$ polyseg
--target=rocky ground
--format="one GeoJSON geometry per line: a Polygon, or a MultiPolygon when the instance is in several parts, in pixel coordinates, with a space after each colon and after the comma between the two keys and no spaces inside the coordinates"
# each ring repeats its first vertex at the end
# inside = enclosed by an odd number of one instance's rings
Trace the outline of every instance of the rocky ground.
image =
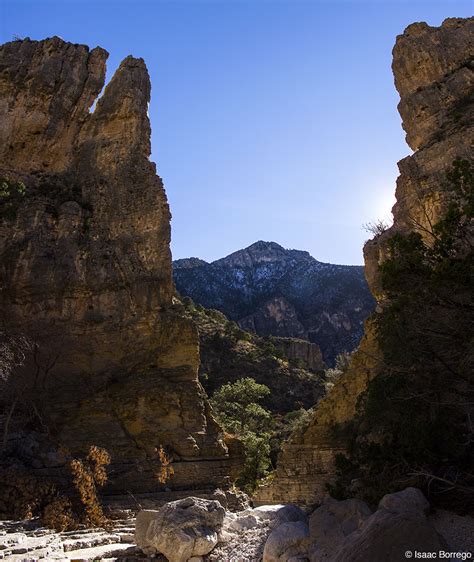
{"type": "Polygon", "coordinates": [[[418,490],[410,488],[402,492],[385,496],[375,513],[361,500],[328,501],[312,512],[306,512],[293,505],[249,508],[236,512],[225,511],[217,501],[189,498],[166,504],[166,509],[142,511],[138,517],[133,510],[122,510],[109,530],[80,528],[74,531],[59,533],[42,527],[38,520],[18,522],[0,521],[0,559],[13,561],[48,560],[100,560],[137,561],[152,558],[157,562],[166,562],[167,558],[155,551],[157,544],[169,549],[172,562],[279,562],[297,562],[399,560],[384,555],[399,550],[404,555],[407,546],[422,551],[444,549],[451,552],[470,553],[474,557],[474,518],[441,510],[425,515],[429,510],[429,504],[418,490]],[[212,550],[206,554],[196,555],[197,541],[192,545],[193,556],[183,555],[181,545],[191,527],[196,534],[202,533],[199,549],[206,542],[212,550]],[[161,513],[167,527],[165,533],[161,525],[159,537],[148,524],[161,513]],[[218,533],[212,538],[213,524],[219,520],[218,533]],[[206,509],[211,518],[204,522],[206,509]],[[205,533],[199,524],[205,522],[205,533]]]}
{"type": "Polygon", "coordinates": [[[133,512],[129,512],[128,517],[113,522],[113,529],[109,531],[83,528],[73,531],[58,533],[50,529],[44,528],[38,520],[16,522],[6,521],[0,522],[0,559],[15,561],[34,560],[40,559],[49,560],[65,560],[124,559],[130,556],[140,558],[140,553],[134,543],[134,531],[135,521],[133,512]]]}

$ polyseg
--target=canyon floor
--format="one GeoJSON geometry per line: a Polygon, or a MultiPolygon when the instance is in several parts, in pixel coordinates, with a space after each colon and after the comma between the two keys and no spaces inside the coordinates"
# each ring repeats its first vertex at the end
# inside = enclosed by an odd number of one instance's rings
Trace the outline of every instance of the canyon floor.
{"type": "MultiPolygon", "coordinates": [[[[136,512],[130,509],[114,509],[111,514],[117,518],[113,520],[109,529],[92,529],[83,527],[73,531],[59,533],[43,527],[38,519],[23,521],[0,521],[0,559],[16,562],[33,560],[76,561],[96,560],[111,561],[136,561],[148,559],[135,544],[134,536],[136,512]]],[[[237,529],[224,531],[218,544],[208,556],[192,558],[193,562],[258,562],[262,561],[265,543],[273,528],[271,518],[257,516],[258,525],[246,529],[242,527],[237,529]]],[[[449,550],[453,552],[474,552],[474,518],[470,516],[461,516],[445,510],[436,510],[427,517],[444,540],[449,550]]],[[[229,511],[226,517],[233,518],[248,517],[249,509],[232,515],[229,511]]],[[[160,554],[150,556],[158,562],[167,562],[166,558],[160,554]]],[[[256,513],[266,507],[251,510],[256,513]]],[[[309,558],[300,558],[301,562],[307,562],[309,558]]]]}

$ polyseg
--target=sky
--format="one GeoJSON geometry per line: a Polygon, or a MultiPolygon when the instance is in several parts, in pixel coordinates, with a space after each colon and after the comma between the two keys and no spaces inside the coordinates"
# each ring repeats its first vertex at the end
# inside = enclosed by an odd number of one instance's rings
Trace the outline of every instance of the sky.
{"type": "Polygon", "coordinates": [[[287,248],[307,250],[319,261],[348,264],[363,264],[362,245],[369,236],[362,224],[381,219],[390,221],[397,174],[397,161],[410,154],[396,107],[399,100],[391,70],[391,52],[397,34],[415,20],[438,26],[447,17],[472,16],[473,0],[50,0],[0,0],[0,39],[2,43],[16,36],[41,39],[55,35],[72,42],[104,47],[109,53],[107,81],[127,54],[144,58],[152,80],[152,97],[149,111],[152,128],[152,157],[164,182],[172,213],[172,252],[175,259],[193,256],[212,261],[259,240],[275,241],[287,248]]]}

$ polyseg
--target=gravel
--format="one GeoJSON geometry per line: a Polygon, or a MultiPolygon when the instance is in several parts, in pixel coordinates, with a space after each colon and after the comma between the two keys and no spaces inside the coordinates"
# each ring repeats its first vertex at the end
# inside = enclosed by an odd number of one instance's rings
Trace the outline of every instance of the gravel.
{"type": "Polygon", "coordinates": [[[438,510],[429,518],[438,532],[444,537],[452,551],[457,552],[470,552],[474,554],[474,517],[467,515],[463,516],[444,510],[438,510]]]}
{"type": "Polygon", "coordinates": [[[226,533],[224,543],[219,543],[213,551],[203,559],[207,562],[258,562],[262,560],[264,547],[267,538],[271,530],[267,523],[262,522],[258,527],[235,533],[226,533]]]}

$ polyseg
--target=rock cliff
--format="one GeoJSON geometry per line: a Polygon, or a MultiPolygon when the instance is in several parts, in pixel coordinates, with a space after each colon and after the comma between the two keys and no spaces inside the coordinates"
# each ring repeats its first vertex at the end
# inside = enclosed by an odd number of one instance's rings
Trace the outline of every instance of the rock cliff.
{"type": "Polygon", "coordinates": [[[278,348],[282,350],[283,354],[291,361],[298,365],[299,364],[312,371],[320,371],[324,370],[324,364],[319,346],[306,340],[302,340],[295,338],[275,338],[275,343],[278,348]]]}
{"type": "MultiPolygon", "coordinates": [[[[174,302],[170,248],[170,214],[163,184],[150,160],[150,125],[147,113],[151,85],[144,60],[127,56],[103,91],[107,55],[106,50],[68,43],[55,37],[41,41],[14,41],[0,47],[0,176],[5,187],[24,186],[24,194],[14,200],[3,194],[0,231],[1,328],[9,334],[27,336],[36,345],[21,375],[14,378],[27,381],[23,394],[37,411],[33,425],[46,431],[53,444],[67,448],[73,455],[83,455],[91,444],[105,447],[112,457],[110,490],[150,492],[160,487],[154,475],[158,464],[157,449],[163,445],[174,462],[175,476],[168,486],[184,488],[225,484],[233,464],[221,431],[212,418],[198,377],[199,352],[197,331],[174,302]]],[[[60,466],[44,464],[38,456],[36,468],[50,473],[60,466]]]]}
{"type": "MultiPolygon", "coordinates": [[[[438,29],[421,22],[411,25],[397,39],[393,52],[393,69],[396,87],[400,95],[399,109],[408,143],[415,153],[399,162],[400,175],[397,181],[396,197],[397,201],[393,209],[394,225],[387,231],[366,244],[364,251],[366,276],[373,294],[379,302],[378,311],[379,315],[388,301],[381,284],[380,265],[387,257],[389,240],[397,233],[417,232],[429,243],[434,224],[442,217],[452,196],[446,184],[446,173],[456,158],[472,159],[474,138],[474,18],[466,19],[446,19],[438,29]]],[[[311,503],[326,494],[326,483],[335,479],[335,455],[345,448],[341,437],[334,433],[334,428],[355,418],[358,401],[367,388],[369,382],[381,372],[382,366],[387,369],[375,328],[376,314],[366,322],[365,334],[348,370],[317,407],[311,424],[305,431],[295,434],[285,446],[279,460],[276,476],[272,484],[259,490],[257,501],[295,501],[311,503]]]]}

